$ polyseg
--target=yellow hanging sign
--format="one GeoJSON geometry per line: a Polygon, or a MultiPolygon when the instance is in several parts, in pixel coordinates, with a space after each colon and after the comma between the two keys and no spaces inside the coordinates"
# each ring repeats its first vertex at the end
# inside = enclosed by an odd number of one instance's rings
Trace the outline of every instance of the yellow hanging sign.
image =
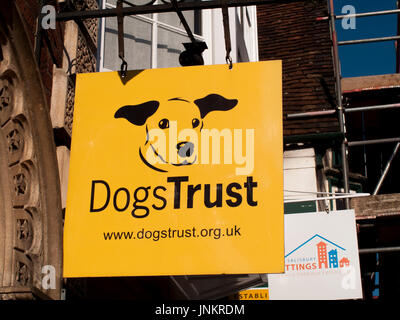
{"type": "Polygon", "coordinates": [[[282,114],[281,61],[235,64],[231,70],[225,65],[187,67],[132,71],[122,81],[117,72],[78,74],[77,78],[66,215],[64,231],[64,277],[84,277],[217,274],[278,273],[284,272],[282,114]]]}

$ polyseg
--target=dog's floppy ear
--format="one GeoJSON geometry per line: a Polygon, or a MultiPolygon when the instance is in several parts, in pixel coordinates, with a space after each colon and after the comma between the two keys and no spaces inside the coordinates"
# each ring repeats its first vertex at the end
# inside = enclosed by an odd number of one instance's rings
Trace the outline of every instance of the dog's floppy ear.
{"type": "Polygon", "coordinates": [[[195,100],[194,102],[198,107],[200,111],[201,118],[204,118],[209,112],[218,110],[221,111],[227,111],[233,108],[237,105],[238,101],[237,99],[227,99],[220,95],[216,94],[210,94],[200,99],[195,100]]]}
{"type": "Polygon", "coordinates": [[[114,118],[124,118],[134,125],[142,126],[146,122],[147,118],[154,114],[157,110],[159,106],[159,101],[149,101],[144,103],[136,105],[127,105],[122,107],[118,109],[114,115],[114,118]]]}

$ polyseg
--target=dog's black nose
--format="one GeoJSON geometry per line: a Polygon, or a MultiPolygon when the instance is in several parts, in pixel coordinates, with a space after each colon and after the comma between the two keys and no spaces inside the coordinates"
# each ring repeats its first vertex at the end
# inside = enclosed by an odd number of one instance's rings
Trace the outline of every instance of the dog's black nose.
{"type": "Polygon", "coordinates": [[[193,154],[194,150],[194,144],[190,142],[181,142],[177,144],[178,155],[181,157],[189,157],[193,154]]]}

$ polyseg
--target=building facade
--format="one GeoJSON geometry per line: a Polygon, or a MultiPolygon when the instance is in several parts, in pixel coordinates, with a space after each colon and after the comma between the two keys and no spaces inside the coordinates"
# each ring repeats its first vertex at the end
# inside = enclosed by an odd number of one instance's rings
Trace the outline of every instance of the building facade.
{"type": "MultiPolygon", "coordinates": [[[[0,37],[0,117],[1,121],[0,150],[0,162],[2,175],[0,181],[0,299],[56,299],[65,298],[65,288],[69,299],[105,297],[122,298],[189,298],[225,296],[232,292],[234,286],[244,287],[261,282],[261,276],[221,277],[217,280],[212,277],[195,278],[187,277],[145,277],[67,280],[62,278],[62,231],[65,211],[76,73],[118,70],[120,65],[117,48],[117,18],[87,19],[62,22],[56,22],[55,28],[43,26],[41,18],[51,11],[42,11],[42,5],[52,6],[58,12],[78,11],[115,8],[116,1],[76,0],[45,1],[16,1],[3,1],[0,7],[1,22],[0,37]]],[[[182,43],[190,41],[175,12],[129,16],[124,19],[124,38],[126,58],[129,69],[172,67],[179,66],[179,55],[184,49],[182,43]]],[[[225,48],[221,9],[185,13],[185,17],[197,40],[206,42],[208,48],[203,55],[205,64],[225,63],[225,48]]],[[[232,53],[233,62],[258,60],[256,8],[229,8],[232,53]]]]}
{"type": "MultiPolygon", "coordinates": [[[[56,22],[56,29],[43,29],[38,19],[40,10],[39,2],[34,0],[5,0],[0,5],[0,284],[0,299],[61,299],[62,288],[67,290],[67,299],[98,298],[108,297],[129,299],[174,298],[220,298],[264,281],[262,275],[186,277],[148,277],[81,279],[62,279],[62,232],[66,201],[76,73],[119,70],[117,17],[56,22]]],[[[368,115],[360,113],[346,115],[346,136],[341,132],[337,112],[337,90],[329,20],[317,18],[328,16],[328,1],[324,0],[301,0],[283,3],[276,1],[256,7],[229,8],[229,18],[233,63],[240,62],[281,59],[283,64],[284,184],[285,199],[296,198],[298,202],[285,204],[285,214],[342,209],[347,205],[343,200],[312,200],[319,192],[332,194],[344,192],[342,164],[340,149],[343,139],[353,140],[378,139],[397,136],[398,110],[380,111],[368,115]],[[321,113],[324,115],[299,117],[298,114],[321,113]]],[[[124,19],[125,56],[129,69],[179,67],[179,56],[189,38],[175,12],[129,16],[124,19]]],[[[391,170],[380,190],[382,194],[350,201],[356,213],[360,248],[399,245],[399,185],[396,179],[399,161],[397,156],[391,163],[391,170]]],[[[348,109],[364,106],[395,104],[399,102],[399,74],[341,80],[343,100],[348,109]]],[[[394,145],[348,148],[350,192],[373,192],[392,154],[394,145]]],[[[210,9],[183,13],[196,40],[204,41],[208,48],[203,54],[205,64],[225,64],[225,46],[221,9],[210,9]]],[[[380,254],[378,268],[376,255],[361,256],[361,264],[365,299],[372,298],[371,275],[380,269],[381,297],[399,297],[399,278],[396,274],[400,261],[397,253],[380,254]]],[[[53,0],[45,3],[55,7],[58,12],[116,8],[116,0],[53,0]]],[[[319,264],[328,267],[328,255],[325,246],[318,249],[319,264]]]]}
{"type": "MultiPolygon", "coordinates": [[[[285,203],[285,214],[305,212],[339,210],[346,208],[346,201],[341,199],[318,201],[308,201],[313,198],[344,193],[343,161],[340,144],[345,141],[350,193],[368,193],[372,196],[351,199],[349,207],[355,210],[357,225],[364,299],[372,299],[374,290],[379,288],[379,299],[396,299],[399,295],[398,284],[399,278],[394,271],[399,265],[399,219],[398,184],[397,179],[400,161],[397,153],[398,145],[398,126],[394,123],[398,117],[399,90],[400,80],[398,74],[390,74],[343,79],[335,68],[333,32],[329,24],[329,1],[296,1],[292,3],[279,3],[257,7],[259,55],[259,60],[282,59],[283,65],[284,160],[284,185],[285,199],[296,199],[301,202],[285,203]],[[340,130],[338,93],[339,89],[344,110],[344,132],[340,130]],[[339,74],[339,84],[334,78],[339,74]],[[391,251],[385,251],[390,245],[391,251]],[[376,276],[379,272],[379,284],[376,276]]],[[[393,47],[397,54],[397,73],[399,60],[398,41],[392,40],[393,47]]],[[[399,2],[393,1],[392,5],[398,8],[399,2]]]]}

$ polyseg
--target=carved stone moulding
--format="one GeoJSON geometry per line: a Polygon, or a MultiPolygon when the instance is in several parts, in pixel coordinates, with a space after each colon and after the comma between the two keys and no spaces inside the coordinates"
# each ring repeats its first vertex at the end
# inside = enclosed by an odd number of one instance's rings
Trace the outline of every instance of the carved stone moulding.
{"type": "MultiPolygon", "coordinates": [[[[92,42],[95,44],[97,43],[97,35],[98,19],[94,18],[92,19],[84,19],[83,22],[90,36],[92,42]]],[[[98,5],[96,0],[76,0],[74,2],[76,9],[80,11],[87,10],[94,10],[99,9],[98,5]]]]}
{"type": "Polygon", "coordinates": [[[11,114],[13,110],[14,99],[13,94],[14,90],[12,80],[4,75],[0,80],[0,125],[2,125],[10,119],[11,114]]]}
{"type": "Polygon", "coordinates": [[[62,218],[60,190],[56,154],[51,123],[41,80],[24,24],[17,7],[13,1],[5,0],[8,5],[0,6],[0,207],[0,299],[28,299],[43,298],[60,299],[62,271],[62,218]],[[56,288],[42,288],[42,268],[49,265],[54,267],[56,288]],[[2,19],[5,15],[13,17],[11,19],[2,19]],[[9,7],[5,13],[4,7],[9,7]]]}
{"type": "Polygon", "coordinates": [[[72,129],[73,115],[75,96],[75,89],[74,82],[75,81],[70,78],[68,79],[67,92],[66,105],[64,118],[64,122],[67,129],[68,134],[72,137],[72,129]]]}
{"type": "Polygon", "coordinates": [[[90,50],[86,42],[85,38],[79,30],[78,35],[78,43],[76,61],[77,61],[77,65],[76,69],[77,73],[82,73],[95,72],[96,70],[96,58],[92,52],[90,50]]]}

